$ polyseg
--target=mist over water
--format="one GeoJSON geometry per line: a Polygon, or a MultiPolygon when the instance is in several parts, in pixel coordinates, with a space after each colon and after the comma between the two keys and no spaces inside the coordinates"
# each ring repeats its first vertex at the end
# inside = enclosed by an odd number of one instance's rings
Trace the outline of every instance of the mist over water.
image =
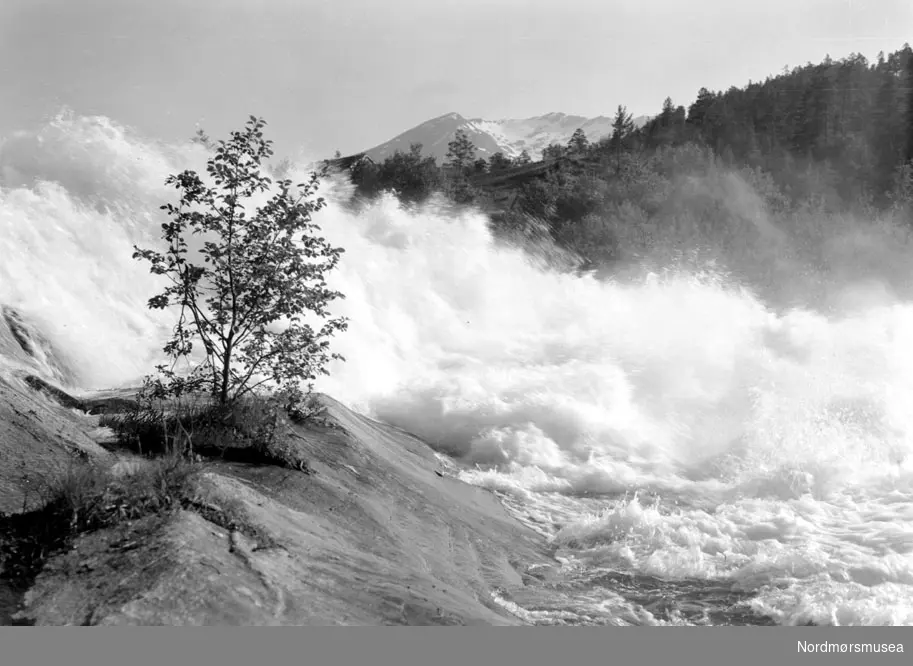
{"type": "MultiPolygon", "coordinates": [[[[332,310],[351,319],[333,347],[347,358],[317,387],[357,409],[416,433],[440,451],[467,463],[464,479],[498,490],[521,517],[548,535],[591,592],[575,601],[634,615],[643,623],[675,622],[675,617],[640,609],[599,581],[617,573],[709,583],[744,596],[744,607],[780,623],[913,624],[913,306],[902,297],[898,251],[866,234],[848,235],[828,248],[828,257],[847,257],[839,288],[829,289],[826,309],[813,301],[787,308],[714,271],[671,266],[615,281],[548,270],[521,251],[494,242],[484,216],[435,204],[410,212],[388,197],[356,214],[332,200],[346,185],[336,183],[323,191],[332,203],[315,218],[329,240],[347,250],[330,284],[348,296],[332,310]]],[[[172,196],[163,185],[166,175],[187,167],[201,169],[206,157],[196,146],[160,146],[139,138],[107,119],[65,115],[36,133],[6,137],[0,145],[0,301],[41,322],[42,331],[74,362],[83,389],[128,384],[152,370],[172,321],[144,307],[159,286],[143,264],[131,258],[133,245],[154,245],[161,220],[158,206],[172,196]]]]}

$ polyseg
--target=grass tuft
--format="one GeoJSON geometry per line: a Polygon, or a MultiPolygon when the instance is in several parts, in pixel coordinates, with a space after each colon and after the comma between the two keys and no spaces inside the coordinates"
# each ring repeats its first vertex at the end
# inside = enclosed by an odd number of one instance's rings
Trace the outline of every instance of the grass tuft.
{"type": "Polygon", "coordinates": [[[42,491],[43,507],[27,513],[0,514],[0,578],[20,582],[33,580],[50,555],[69,549],[76,538],[82,534],[106,528],[155,514],[165,514],[180,507],[194,492],[194,478],[200,467],[178,455],[167,455],[136,466],[122,473],[95,463],[74,464],[58,477],[46,483],[42,491]]]}
{"type": "Polygon", "coordinates": [[[248,396],[229,406],[216,405],[201,395],[167,402],[143,401],[124,414],[102,415],[100,424],[113,430],[122,446],[141,455],[154,456],[169,450],[179,451],[191,457],[197,456],[260,464],[271,464],[309,472],[308,464],[287,441],[287,435],[293,422],[300,422],[310,417],[312,410],[309,406],[290,406],[283,404],[281,396],[248,396]]]}

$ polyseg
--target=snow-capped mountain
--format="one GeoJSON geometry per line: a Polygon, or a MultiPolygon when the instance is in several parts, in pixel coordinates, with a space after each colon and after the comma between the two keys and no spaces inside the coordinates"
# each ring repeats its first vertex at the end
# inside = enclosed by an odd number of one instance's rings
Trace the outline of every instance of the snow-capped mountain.
{"type": "MultiPolygon", "coordinates": [[[[540,160],[542,151],[549,145],[555,143],[565,144],[579,127],[591,142],[612,134],[612,118],[604,116],[590,118],[554,112],[539,116],[523,119],[487,120],[479,118],[467,119],[457,113],[450,113],[425,122],[366,152],[373,161],[382,161],[398,150],[406,153],[413,143],[422,143],[422,154],[433,156],[440,162],[444,160],[450,142],[458,129],[463,129],[476,147],[479,157],[488,158],[496,152],[502,152],[508,157],[517,157],[525,149],[533,160],[540,160]]],[[[636,126],[644,125],[647,117],[639,117],[634,120],[636,126]]]]}

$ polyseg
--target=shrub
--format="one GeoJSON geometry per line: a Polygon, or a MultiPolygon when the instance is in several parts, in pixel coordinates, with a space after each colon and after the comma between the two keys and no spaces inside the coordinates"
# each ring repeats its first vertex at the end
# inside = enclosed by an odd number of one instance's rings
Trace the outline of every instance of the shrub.
{"type": "Polygon", "coordinates": [[[173,452],[193,459],[198,456],[217,457],[229,460],[273,464],[308,471],[306,463],[285,440],[290,420],[303,420],[311,414],[307,401],[298,400],[297,394],[279,392],[270,396],[248,395],[237,399],[231,404],[223,405],[206,394],[192,393],[169,399],[158,398],[146,390],[133,410],[120,415],[102,417],[101,424],[114,430],[121,445],[142,455],[155,456],[173,452]]]}

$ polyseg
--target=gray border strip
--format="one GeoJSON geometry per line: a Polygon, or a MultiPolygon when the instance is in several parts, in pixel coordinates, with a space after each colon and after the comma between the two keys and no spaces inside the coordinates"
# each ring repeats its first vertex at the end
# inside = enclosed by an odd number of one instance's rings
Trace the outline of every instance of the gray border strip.
{"type": "Polygon", "coordinates": [[[0,662],[3,666],[50,665],[59,664],[97,666],[183,665],[258,666],[281,664],[332,666],[384,665],[419,666],[587,666],[591,665],[698,666],[892,666],[913,664],[913,627],[827,627],[795,628],[759,627],[660,627],[598,628],[594,627],[444,628],[417,627],[311,628],[292,627],[278,628],[46,628],[0,628],[0,662]],[[900,645],[903,652],[866,652],[866,644],[900,645]],[[826,652],[800,652],[798,643],[824,644],[826,652]]]}

